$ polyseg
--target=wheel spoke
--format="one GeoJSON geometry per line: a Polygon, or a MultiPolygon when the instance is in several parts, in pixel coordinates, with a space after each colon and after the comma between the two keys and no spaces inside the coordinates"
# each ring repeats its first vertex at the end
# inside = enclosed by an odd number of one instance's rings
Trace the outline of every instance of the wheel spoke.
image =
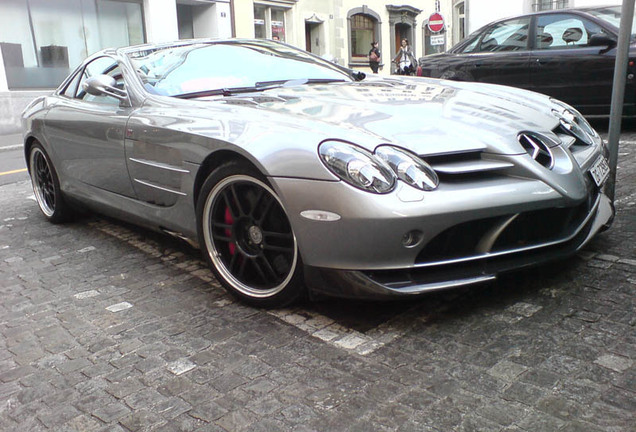
{"type": "Polygon", "coordinates": [[[264,244],[263,247],[265,250],[289,254],[293,254],[294,250],[293,246],[286,247],[282,246],[277,246],[268,244],[264,244]]]}
{"type": "Polygon", "coordinates": [[[222,196],[225,203],[231,214],[234,219],[238,218],[240,215],[240,207],[238,213],[236,210],[233,206],[232,203],[232,198],[229,191],[227,190],[226,190],[222,192],[222,196]]]}
{"type": "Polygon", "coordinates": [[[237,209],[238,207],[239,216],[242,216],[246,214],[242,208],[236,189],[236,185],[232,183],[229,187],[230,190],[235,203],[236,203],[237,209]]]}
{"type": "Polygon", "coordinates": [[[216,221],[213,221],[213,228],[222,229],[226,229],[231,230],[233,226],[233,224],[228,224],[216,221]]]}
{"type": "Polygon", "coordinates": [[[274,238],[286,240],[292,240],[294,236],[290,233],[284,233],[269,231],[264,231],[263,229],[263,236],[266,238],[274,238]]]}
{"type": "Polygon", "coordinates": [[[233,242],[232,241],[232,238],[229,236],[216,233],[214,233],[213,231],[212,236],[215,240],[223,241],[229,243],[233,242]]]}
{"type": "Polygon", "coordinates": [[[275,201],[272,197],[270,197],[265,205],[265,206],[261,215],[257,219],[257,221],[260,225],[264,221],[267,216],[269,212],[272,208],[275,201]]]}
{"type": "Polygon", "coordinates": [[[262,282],[268,283],[269,281],[263,270],[258,262],[257,258],[252,258],[251,261],[253,266],[262,280],[264,281],[262,282]]]}
{"type": "MultiPolygon", "coordinates": [[[[260,262],[261,260],[263,266],[267,272],[271,275],[274,281],[278,281],[279,277],[278,273],[276,272],[270,263],[268,259],[264,256],[260,256],[260,262]]],[[[259,260],[258,256],[256,260],[259,260]]]]}
{"type": "Polygon", "coordinates": [[[249,216],[254,217],[256,212],[258,208],[258,206],[265,193],[264,189],[259,189],[258,195],[254,201],[253,202],[250,211],[249,216]]]}

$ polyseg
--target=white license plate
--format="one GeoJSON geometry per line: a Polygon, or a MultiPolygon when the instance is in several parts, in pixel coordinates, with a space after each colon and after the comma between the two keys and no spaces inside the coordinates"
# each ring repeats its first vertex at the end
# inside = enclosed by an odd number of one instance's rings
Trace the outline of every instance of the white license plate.
{"type": "Polygon", "coordinates": [[[609,175],[610,168],[608,163],[606,159],[601,155],[592,166],[589,171],[596,185],[600,187],[605,181],[609,175]]]}

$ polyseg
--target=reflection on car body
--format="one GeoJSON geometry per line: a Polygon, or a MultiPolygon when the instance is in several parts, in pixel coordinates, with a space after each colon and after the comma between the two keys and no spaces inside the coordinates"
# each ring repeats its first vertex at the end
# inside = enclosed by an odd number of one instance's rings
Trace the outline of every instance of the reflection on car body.
{"type": "Polygon", "coordinates": [[[281,306],[313,293],[362,298],[399,297],[492,280],[500,273],[571,255],[611,222],[614,209],[604,193],[606,148],[601,138],[577,111],[556,99],[514,88],[416,78],[370,78],[281,43],[262,40],[199,40],[101,51],[88,59],[51,95],[36,99],[23,113],[26,157],[37,201],[46,218],[55,223],[69,219],[77,205],[184,238],[199,245],[219,281],[235,296],[257,306],[281,306]],[[219,61],[228,56],[238,62],[219,61]],[[250,62],[249,71],[239,65],[250,62]]]}

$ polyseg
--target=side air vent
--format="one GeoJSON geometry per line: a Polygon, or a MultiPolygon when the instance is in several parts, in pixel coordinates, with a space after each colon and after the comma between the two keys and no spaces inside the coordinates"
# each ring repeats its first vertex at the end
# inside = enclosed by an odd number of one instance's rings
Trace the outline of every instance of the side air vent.
{"type": "Polygon", "coordinates": [[[420,155],[420,157],[430,165],[440,177],[446,180],[460,181],[464,180],[468,181],[495,175],[501,175],[503,171],[514,166],[511,162],[500,160],[495,160],[485,159],[481,150],[456,153],[432,155],[420,155]]]}
{"type": "Polygon", "coordinates": [[[518,140],[521,145],[534,160],[545,168],[550,169],[554,166],[554,158],[549,145],[550,141],[538,134],[525,132],[518,135],[518,140]]]}

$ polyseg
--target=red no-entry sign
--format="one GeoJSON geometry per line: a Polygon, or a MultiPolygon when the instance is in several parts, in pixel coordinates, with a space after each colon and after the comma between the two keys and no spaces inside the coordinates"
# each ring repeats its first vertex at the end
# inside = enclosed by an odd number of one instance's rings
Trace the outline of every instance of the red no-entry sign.
{"type": "Polygon", "coordinates": [[[441,14],[436,12],[432,14],[431,14],[428,21],[428,27],[430,31],[436,33],[441,31],[444,27],[444,20],[441,14]]]}

